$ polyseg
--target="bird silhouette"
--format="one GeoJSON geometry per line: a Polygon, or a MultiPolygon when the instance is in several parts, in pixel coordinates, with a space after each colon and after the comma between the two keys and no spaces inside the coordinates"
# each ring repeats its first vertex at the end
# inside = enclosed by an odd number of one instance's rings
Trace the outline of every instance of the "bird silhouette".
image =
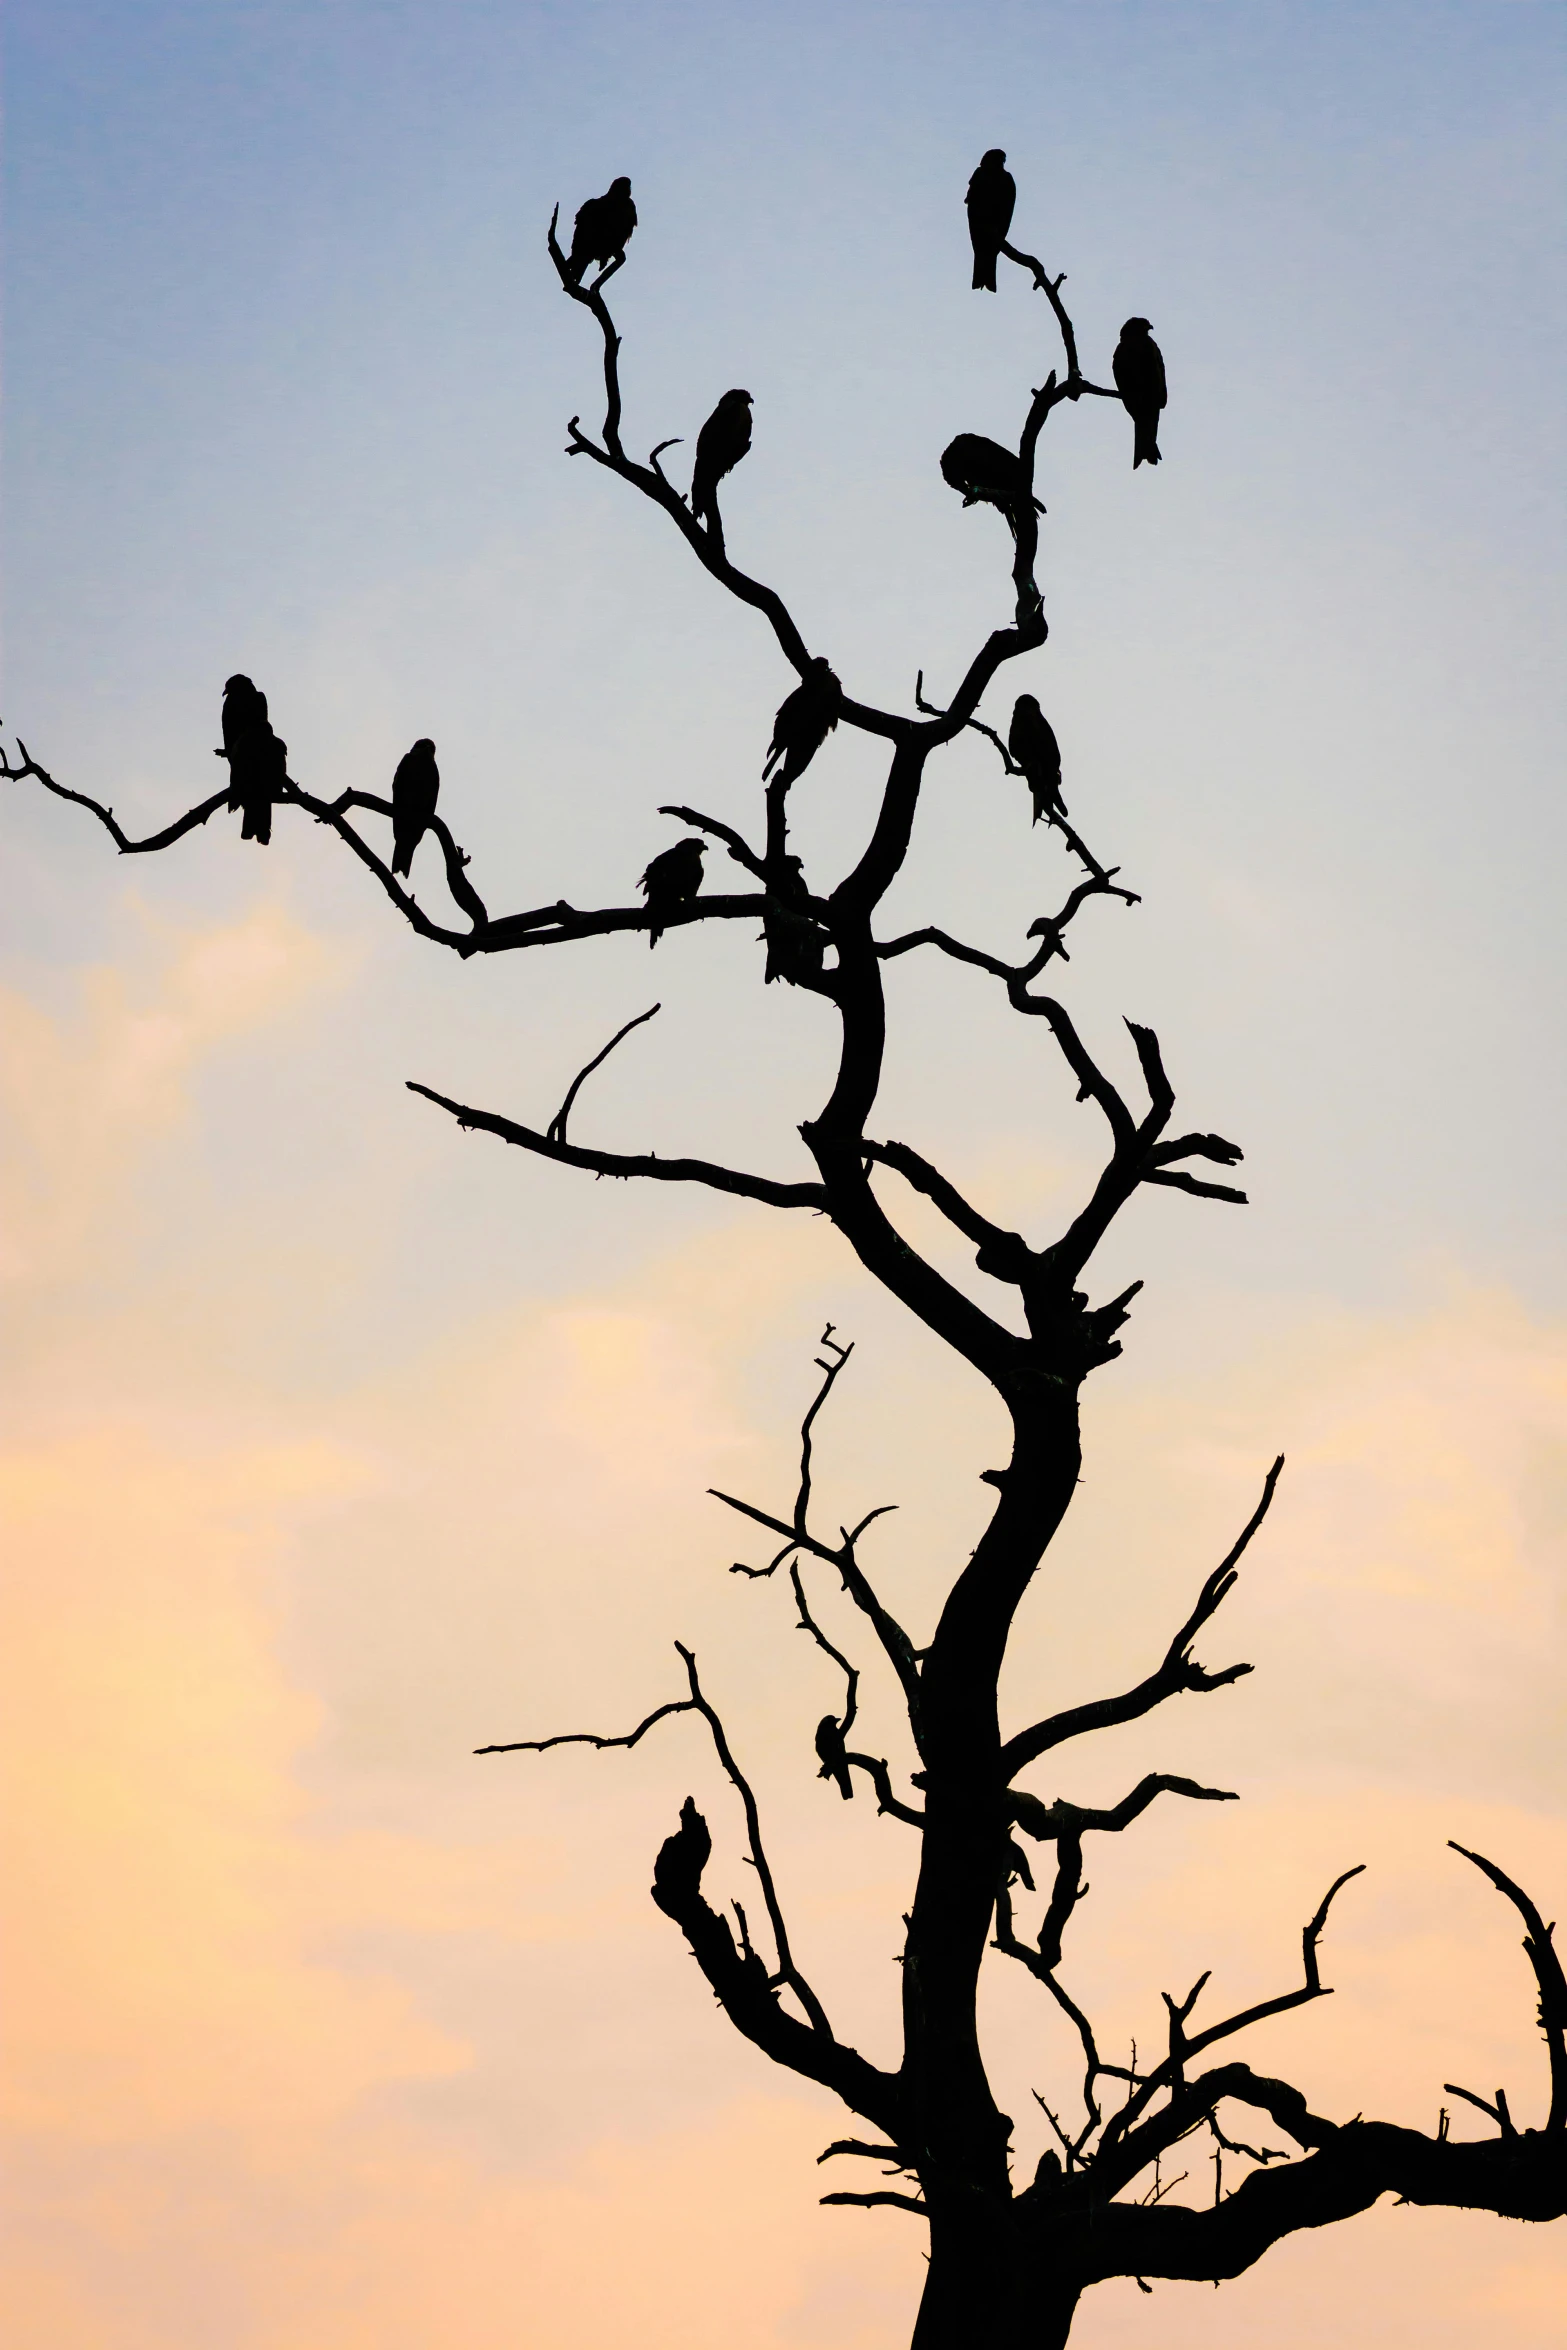
{"type": "Polygon", "coordinates": [[[638,884],[645,894],[652,923],[649,936],[650,948],[655,947],[663,933],[664,924],[671,912],[696,897],[702,883],[705,843],[698,838],[687,838],[653,858],[638,884]]]}
{"type": "Polygon", "coordinates": [[[414,853],[435,813],[440,781],[435,756],[435,744],[428,738],[419,738],[401,758],[395,771],[392,788],[394,850],[392,873],[408,877],[414,853]]]}
{"type": "Polygon", "coordinates": [[[587,200],[576,214],[567,270],[573,282],[580,284],[589,266],[602,265],[625,258],[625,248],[638,222],[629,177],[616,178],[603,196],[587,200]]]}
{"type": "Polygon", "coordinates": [[[689,1795],[681,1805],[679,1829],[661,1845],[654,1864],[653,1900],[667,1914],[678,1918],[681,1909],[700,1898],[701,1877],[711,1853],[711,1838],[706,1822],[689,1795]]]}
{"type": "Polygon", "coordinates": [[[988,150],[969,180],[965,201],[974,259],[972,289],[997,291],[996,267],[1000,249],[1007,236],[1016,202],[1016,183],[1005,167],[1006,159],[1004,150],[988,150]]]}
{"type": "Polygon", "coordinates": [[[802,682],[789,694],[776,712],[772,737],[763,771],[764,782],[778,769],[778,784],[786,790],[804,772],[829,733],[837,726],[842,700],[841,683],[824,657],[812,658],[802,682]]]}
{"type": "Polygon", "coordinates": [[[242,839],[254,839],[262,846],[270,842],[272,803],[287,781],[287,746],[275,734],[269,721],[266,697],[247,675],[235,674],[225,682],[221,721],[224,747],[216,754],[229,762],[228,809],[243,811],[242,839]]]}
{"type": "Polygon", "coordinates": [[[815,1748],[820,1764],[818,1778],[835,1780],[844,1799],[851,1799],[854,1791],[846,1753],[843,1729],[833,1715],[829,1714],[818,1723],[814,1739],[815,1748]]]}
{"type": "Polygon", "coordinates": [[[747,454],[752,441],[752,394],[742,389],[733,389],[725,393],[698,434],[690,495],[692,517],[715,530],[721,528],[716,499],[717,485],[747,454]]]}
{"type": "Polygon", "coordinates": [[[826,940],[809,913],[809,892],[804,881],[802,860],[797,855],[785,854],[769,863],[765,877],[767,901],[762,920],[767,951],[763,978],[768,985],[781,978],[793,983],[807,983],[821,974],[826,940]]]}
{"type": "Polygon", "coordinates": [[[1161,460],[1157,437],[1160,415],[1167,403],[1167,385],[1162,353],[1152,338],[1149,320],[1135,316],[1124,323],[1112,362],[1113,381],[1135,426],[1133,470],[1145,462],[1157,465],[1161,460]]]}
{"type": "Polygon", "coordinates": [[[1016,536],[1017,516],[1029,502],[1041,514],[1046,508],[1031,492],[1022,461],[1016,454],[985,436],[965,432],[957,436],[942,454],[939,467],[948,484],[961,493],[965,507],[978,502],[990,503],[1003,513],[1016,536]]]}
{"type": "Polygon", "coordinates": [[[1061,792],[1061,758],[1057,739],[1035,696],[1024,694],[1016,699],[1008,736],[1008,750],[1029,784],[1032,797],[1034,823],[1056,811],[1066,814],[1061,792]]]}

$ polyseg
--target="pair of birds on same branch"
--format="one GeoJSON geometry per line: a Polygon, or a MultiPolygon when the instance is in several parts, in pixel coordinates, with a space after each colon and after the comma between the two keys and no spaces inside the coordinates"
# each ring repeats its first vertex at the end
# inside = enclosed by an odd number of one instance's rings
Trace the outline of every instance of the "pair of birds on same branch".
{"type": "MultiPolygon", "coordinates": [[[[710,530],[718,526],[717,485],[750,450],[752,435],[752,394],[738,387],[724,394],[698,434],[690,495],[692,517],[710,530]]],[[[624,260],[626,247],[638,222],[629,177],[615,179],[604,195],[586,201],[576,214],[566,272],[572,283],[579,286],[590,268],[604,268],[624,260]]]]}
{"type": "MultiPolygon", "coordinates": [[[[824,657],[811,658],[801,683],[788,695],[776,713],[762,775],[771,795],[782,795],[801,776],[838,722],[843,700],[841,683],[824,657]]],[[[663,933],[667,917],[697,897],[703,880],[705,843],[691,836],[653,858],[640,881],[650,917],[649,946],[656,946],[663,933]]],[[[791,872],[770,882],[773,895],[799,895],[796,860],[787,860],[791,872]]],[[[769,976],[776,976],[770,956],[769,976]]]]}
{"type": "MultiPolygon", "coordinates": [[[[1164,363],[1147,319],[1135,316],[1124,323],[1112,363],[1113,381],[1134,424],[1134,470],[1143,463],[1159,464],[1158,423],[1168,398],[1164,363]]],[[[1016,183],[1006,166],[1005,150],[988,150],[970,179],[965,199],[973,257],[972,289],[997,291],[997,262],[1006,245],[1016,201],[1016,183]]],[[[996,504],[1003,502],[986,489],[974,494],[996,504]]],[[[985,451],[995,451],[997,444],[986,442],[985,451]]],[[[959,436],[964,440],[977,440],[979,436],[959,436]]]]}
{"type": "MultiPolygon", "coordinates": [[[[287,786],[287,746],[271,727],[266,696],[247,675],[235,674],[225,682],[221,719],[223,746],[217,754],[229,763],[229,810],[243,812],[242,838],[270,843],[272,807],[287,786]]],[[[407,877],[414,853],[435,814],[440,784],[434,742],[420,737],[397,764],[392,789],[394,848],[391,872],[407,877]]]]}
{"type": "Polygon", "coordinates": [[[229,767],[228,810],[243,813],[242,837],[266,845],[271,841],[271,807],[287,786],[287,745],[275,733],[269,720],[267,699],[248,676],[236,673],[225,681],[221,715],[222,748],[215,752],[229,767]]]}

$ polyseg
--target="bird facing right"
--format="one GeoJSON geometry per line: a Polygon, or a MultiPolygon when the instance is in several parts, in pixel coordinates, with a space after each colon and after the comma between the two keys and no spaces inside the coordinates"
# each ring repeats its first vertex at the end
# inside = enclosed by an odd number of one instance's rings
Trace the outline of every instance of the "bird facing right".
{"type": "Polygon", "coordinates": [[[1166,375],[1161,351],[1152,338],[1148,319],[1135,317],[1125,321],[1112,361],[1113,377],[1124,406],[1134,422],[1134,470],[1145,462],[1157,465],[1161,460],[1157,437],[1160,416],[1167,403],[1166,375]]]}
{"type": "Polygon", "coordinates": [[[1011,224],[1016,198],[1016,184],[1007,168],[1004,150],[988,150],[970,179],[965,200],[973,254],[972,289],[997,291],[997,260],[1011,224]]]}
{"type": "Polygon", "coordinates": [[[732,471],[750,449],[752,438],[752,395],[744,389],[732,389],[724,394],[698,434],[690,495],[692,517],[713,531],[721,531],[716,494],[719,481],[732,471]]]}
{"type": "Polygon", "coordinates": [[[617,177],[603,196],[587,200],[576,214],[566,274],[579,286],[589,266],[606,266],[613,261],[624,262],[626,246],[638,222],[629,177],[617,177]]]}
{"type": "Polygon", "coordinates": [[[639,884],[645,895],[650,921],[649,948],[655,947],[663,934],[664,923],[672,912],[695,898],[701,887],[706,843],[696,838],[686,838],[652,859],[639,884]]]}
{"type": "Polygon", "coordinates": [[[248,676],[235,673],[225,682],[221,721],[224,748],[217,754],[229,763],[228,809],[243,811],[242,839],[255,839],[261,846],[270,843],[272,804],[287,782],[287,746],[274,733],[269,719],[267,699],[248,676]]]}
{"type": "Polygon", "coordinates": [[[421,737],[401,758],[396,769],[392,789],[394,852],[391,869],[394,875],[408,877],[414,853],[435,814],[440,781],[433,740],[421,737]]]}

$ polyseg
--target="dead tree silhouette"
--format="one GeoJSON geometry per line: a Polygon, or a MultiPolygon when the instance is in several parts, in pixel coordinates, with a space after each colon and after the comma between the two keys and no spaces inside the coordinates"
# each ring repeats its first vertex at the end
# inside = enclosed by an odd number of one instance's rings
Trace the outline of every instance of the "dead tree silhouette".
{"type": "MultiPolygon", "coordinates": [[[[833,1537],[812,1518],[812,1451],[817,1421],[851,1355],[829,1326],[818,1359],[822,1382],[803,1420],[798,1488],[790,1504],[715,1495],[777,1546],[756,1579],[785,1574],[801,1623],[843,1678],[843,1703],[813,1733],[826,1793],[869,1792],[894,1834],[919,1839],[918,1880],[901,1950],[901,2063],[883,2070],[838,2036],[794,1950],[751,1787],[689,1649],[681,1646],[684,1689],[622,1735],[567,1731],[480,1748],[482,1754],[635,1746],[666,1717],[699,1714],[741,1808],[767,1926],[757,1939],[738,1901],[731,1920],[704,1890],[712,1838],[693,1797],[654,1861],[653,1901],[681,1930],[728,2020],[778,2064],[828,2088],[875,2135],[838,2138],[821,2157],[869,2162],[885,2183],[829,2193],[827,2203],[894,2207],[929,2233],[915,2350],[970,2350],[975,2343],[1065,2344],[1083,2293],[1101,2279],[1234,2278],[1283,2237],[1361,2212],[1382,2196],[1539,2221],[1567,2211],[1567,1986],[1548,1926],[1527,1894],[1490,1859],[1455,1846],[1520,1917],[1547,2051],[1547,2115],[1535,2126],[1516,2119],[1506,2096],[1447,2085],[1493,2132],[1467,2141],[1374,2120],[1321,2117],[1297,2089],[1217,2050],[1254,2023],[1325,1996],[1319,1951],[1333,1901],[1360,1869],[1346,1867],[1303,1927],[1301,1981],[1273,1997],[1202,2024],[1195,2013],[1209,1977],[1165,2004],[1161,2051],[1114,2063],[1062,1971],[1089,1838],[1127,1833],[1161,1796],[1227,1802],[1227,1791],[1156,1773],[1107,1809],[1048,1799],[1018,1784],[1033,1767],[1094,1732],[1150,1715],[1176,1696],[1221,1691],[1252,1668],[1196,1656],[1273,1501],[1283,1462],[1268,1468],[1255,1511],[1141,1681],[1004,1730],[997,1688],[1017,1608],[1069,1508],[1080,1471],[1079,1392],[1092,1371],[1116,1357],[1138,1283],[1099,1303],[1080,1285],[1111,1222],[1145,1184],[1232,1204],[1246,1195],[1203,1169],[1230,1169],[1241,1149],[1211,1131],[1174,1131],[1174,1097],[1154,1031],[1128,1022],[1147,1103],[1129,1101],[1044,979],[1085,907],[1138,898],[1086,845],[1033,775],[1034,804],[1083,875],[1011,956],[929,926],[886,937],[877,916],[910,850],[927,764],[969,728],[987,737],[1011,775],[1025,772],[980,707],[1002,672],[1045,646],[1033,477],[1039,433],[1058,411],[1124,395],[1083,376],[1059,276],[1003,241],[999,248],[1046,295],[1063,343],[1063,364],[1031,398],[1009,466],[1013,612],[977,649],[943,705],[917,679],[914,714],[876,708],[841,689],[774,590],[743,572],[659,465],[667,439],[641,464],[623,446],[618,336],[604,290],[625,259],[625,238],[590,283],[551,223],[547,246],[564,294],[588,312],[602,336],[606,406],[598,438],[570,419],[568,447],[659,509],[716,585],[758,614],[801,683],[833,690],[765,789],[765,846],[691,807],[662,810],[721,849],[744,881],[735,891],[649,892],[652,903],[583,910],[561,901],[492,916],[431,790],[417,812],[441,852],[454,915],[428,913],[355,818],[398,819],[392,802],[354,790],[329,798],[283,773],[267,776],[266,810],[295,810],[336,834],[419,935],[464,957],[559,946],[620,931],[677,932],[689,923],[760,922],[770,975],[823,998],[839,1023],[838,1063],[826,1102],[799,1127],[815,1172],[800,1180],[572,1142],[567,1122],[586,1076],[648,1013],[638,1014],[578,1076],[554,1118],[534,1125],[412,1086],[463,1126],[592,1174],[689,1185],[829,1219],[870,1274],[995,1392],[1013,1436],[987,1527],[919,1642],[872,1584],[861,1553],[878,1509],[833,1537]],[[886,1028],[885,964],[927,952],[987,974],[1014,1013],[1041,1024],[1077,1093],[1103,1116],[1109,1148],[1098,1181],[1064,1231],[1038,1240],[994,1222],[917,1150],[875,1129],[886,1028]],[[1081,2044],[1081,2114],[1047,2114],[1057,2142],[1023,2184],[1009,2173],[1013,2123],[997,2105],[980,2040],[977,1989],[990,1952],[1027,1971],[1081,2044]],[[808,766],[819,785],[835,724],[885,743],[889,764],[873,824],[850,871],[814,886],[787,845],[787,794],[808,766]],[[818,1622],[817,1580],[841,1586],[902,1702],[915,1768],[899,1793],[891,1760],[853,1745],[860,1671],[818,1622]],[[980,1274],[1017,1298],[1023,1330],[976,1302],[906,1241],[893,1216],[898,1184],[922,1194],[973,1249],[980,1274]],[[1158,2166],[1195,2132],[1227,2159],[1207,2208],[1174,2201],[1158,2166]],[[1294,2152],[1262,2144],[1236,2112],[1257,2117],[1294,2152]],[[1055,1856],[1034,1896],[1030,1846],[1055,1856]]],[[[125,854],[163,851],[234,802],[232,781],[146,840],[129,839],[107,805],[58,782],[22,746],[3,768],[91,811],[125,854]]],[[[1125,464],[1118,432],[1102,461],[1125,464]]]]}

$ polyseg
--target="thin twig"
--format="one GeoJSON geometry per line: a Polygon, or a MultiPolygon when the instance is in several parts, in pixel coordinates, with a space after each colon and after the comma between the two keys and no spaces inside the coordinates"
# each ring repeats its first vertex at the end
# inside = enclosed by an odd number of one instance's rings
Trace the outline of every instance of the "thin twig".
{"type": "Polygon", "coordinates": [[[601,1050],[579,1072],[572,1082],[558,1111],[546,1131],[547,1140],[563,1145],[567,1139],[567,1124],[570,1112],[584,1082],[634,1029],[647,1022],[660,1011],[661,1005],[656,1003],[646,1011],[624,1024],[601,1050]]]}

